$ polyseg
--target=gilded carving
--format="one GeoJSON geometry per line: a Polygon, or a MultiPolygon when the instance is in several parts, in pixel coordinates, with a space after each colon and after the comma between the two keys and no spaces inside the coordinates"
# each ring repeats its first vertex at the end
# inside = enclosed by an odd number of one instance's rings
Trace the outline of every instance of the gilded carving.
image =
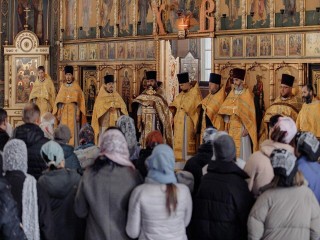
{"type": "Polygon", "coordinates": [[[202,0],[200,7],[200,28],[199,32],[213,32],[214,30],[214,24],[215,24],[213,15],[211,16],[215,8],[215,4],[213,0],[202,0]]]}

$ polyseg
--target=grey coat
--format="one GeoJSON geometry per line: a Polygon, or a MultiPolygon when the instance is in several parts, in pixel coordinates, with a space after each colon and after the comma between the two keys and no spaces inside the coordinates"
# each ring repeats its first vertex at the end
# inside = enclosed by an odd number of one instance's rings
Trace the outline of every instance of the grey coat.
{"type": "Polygon", "coordinates": [[[87,240],[125,240],[130,239],[127,235],[125,230],[126,226],[129,198],[132,191],[136,186],[143,182],[139,173],[131,168],[117,165],[106,165],[96,173],[90,168],[85,171],[80,181],[75,201],[75,211],[78,216],[82,218],[86,218],[87,222],[85,238],[87,240]]]}

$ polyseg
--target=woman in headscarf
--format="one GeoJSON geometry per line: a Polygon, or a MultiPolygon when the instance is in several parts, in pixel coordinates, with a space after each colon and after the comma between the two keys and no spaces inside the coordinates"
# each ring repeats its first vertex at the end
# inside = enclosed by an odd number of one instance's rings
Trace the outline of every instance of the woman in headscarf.
{"type": "Polygon", "coordinates": [[[65,162],[63,149],[57,142],[49,141],[42,146],[41,151],[42,158],[46,161],[48,168],[38,180],[39,185],[48,193],[50,200],[50,204],[53,216],[52,217],[54,221],[57,240],[58,239],[79,240],[83,238],[84,232],[82,226],[84,225],[75,214],[73,208],[75,195],[80,179],[80,175],[75,170],[67,169],[65,167],[65,162]]]}
{"type": "Polygon", "coordinates": [[[294,138],[297,132],[297,128],[295,122],[289,117],[281,117],[277,116],[271,117],[270,122],[276,122],[274,126],[270,128],[270,139],[265,140],[260,146],[260,150],[252,154],[246,163],[244,170],[250,177],[248,184],[249,190],[253,192],[254,196],[257,197],[260,193],[260,188],[271,182],[274,176],[273,169],[271,165],[269,157],[271,153],[274,149],[285,149],[289,151],[294,155],[294,148],[291,146],[294,145],[294,138]]]}
{"type": "Polygon", "coordinates": [[[175,160],[173,151],[168,145],[160,144],[155,147],[151,155],[147,160],[148,173],[144,184],[135,188],[130,198],[128,217],[126,229],[128,235],[132,238],[160,240],[166,239],[187,240],[186,232],[186,228],[190,221],[192,210],[192,203],[190,191],[187,186],[178,183],[174,172],[175,160]]]}
{"type": "Polygon", "coordinates": [[[123,115],[118,118],[116,126],[119,128],[124,135],[128,145],[130,157],[130,160],[133,161],[137,159],[138,159],[140,151],[140,147],[137,141],[136,131],[134,121],[132,118],[126,115],[123,115]]]}
{"type": "Polygon", "coordinates": [[[263,194],[259,196],[250,213],[248,221],[248,239],[264,239],[268,240],[297,239],[320,239],[320,211],[319,204],[313,193],[308,187],[304,185],[304,178],[302,174],[298,169],[296,163],[296,158],[292,152],[284,149],[276,149],[270,154],[270,159],[275,175],[271,183],[262,188],[263,194]]]}
{"type": "Polygon", "coordinates": [[[39,126],[42,130],[44,132],[44,136],[49,139],[52,140],[54,139],[54,130],[55,118],[52,113],[48,112],[45,112],[41,117],[41,124],[40,122],[39,126]]]}
{"type": "Polygon", "coordinates": [[[94,161],[98,156],[100,152],[99,148],[94,143],[94,131],[92,127],[88,124],[86,123],[81,129],[79,133],[79,146],[75,148],[74,152],[77,156],[81,165],[82,169],[84,169],[90,166],[94,163],[94,161]]]}
{"type": "Polygon", "coordinates": [[[135,166],[139,171],[143,178],[145,178],[147,174],[147,171],[145,161],[151,154],[154,148],[155,147],[160,144],[163,144],[163,138],[161,132],[157,130],[156,130],[149,133],[146,138],[146,149],[141,149],[139,156],[139,158],[134,162],[135,166]]]}
{"type": "Polygon", "coordinates": [[[296,136],[296,155],[298,158],[297,165],[298,163],[298,169],[302,172],[308,183],[309,188],[313,191],[319,203],[320,201],[320,166],[319,162],[320,158],[320,143],[318,139],[310,132],[298,132],[296,136]]]}
{"type": "Polygon", "coordinates": [[[36,179],[27,173],[28,166],[27,151],[26,145],[23,140],[16,139],[12,139],[5,145],[3,155],[3,171],[4,171],[6,180],[10,183],[12,195],[17,203],[19,216],[22,223],[25,234],[29,240],[50,239],[56,239],[55,237],[54,226],[51,217],[52,216],[50,208],[48,196],[41,186],[37,185],[36,179]]]}
{"type": "Polygon", "coordinates": [[[129,149],[125,138],[120,130],[112,128],[103,133],[100,139],[100,156],[96,159],[94,164],[85,171],[78,188],[75,201],[75,211],[78,216],[87,220],[85,239],[122,239],[120,240],[130,239],[125,232],[125,226],[127,219],[127,212],[130,194],[134,188],[142,182],[140,174],[129,159],[129,149]]]}

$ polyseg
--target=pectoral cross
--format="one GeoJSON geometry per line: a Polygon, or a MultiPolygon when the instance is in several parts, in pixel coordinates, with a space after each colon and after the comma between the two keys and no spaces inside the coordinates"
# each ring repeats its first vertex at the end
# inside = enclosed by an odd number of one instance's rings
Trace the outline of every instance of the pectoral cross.
{"type": "Polygon", "coordinates": [[[25,30],[28,30],[28,19],[29,17],[28,12],[31,11],[27,6],[25,9],[26,10],[23,10],[26,14],[25,18],[26,22],[24,26],[25,30]]]}

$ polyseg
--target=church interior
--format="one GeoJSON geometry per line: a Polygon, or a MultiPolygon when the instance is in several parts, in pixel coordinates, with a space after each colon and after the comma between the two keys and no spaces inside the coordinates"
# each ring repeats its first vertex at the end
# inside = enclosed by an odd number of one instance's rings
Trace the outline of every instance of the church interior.
{"type": "Polygon", "coordinates": [[[117,90],[123,98],[130,113],[132,100],[139,94],[146,71],[157,70],[157,80],[162,82],[169,104],[179,92],[176,74],[182,72],[189,72],[191,80],[198,81],[203,95],[207,93],[209,72],[221,73],[223,85],[228,79],[232,68],[239,67],[247,70],[245,82],[251,91],[258,82],[262,83],[264,108],[267,108],[278,95],[281,76],[284,73],[295,76],[294,89],[297,95],[303,84],[309,83],[314,86],[315,92],[319,94],[320,54],[320,34],[318,30],[320,22],[320,5],[316,1],[298,0],[293,1],[257,0],[198,0],[188,1],[166,0],[131,1],[125,0],[38,0],[34,1],[24,0],[1,0],[0,37],[1,44],[0,69],[0,105],[8,111],[10,121],[14,126],[21,122],[21,111],[28,98],[36,77],[36,68],[40,65],[44,65],[47,73],[53,78],[57,92],[64,79],[64,66],[69,65],[74,66],[74,76],[84,91],[87,108],[87,117],[90,122],[94,100],[98,93],[103,77],[107,74],[114,74],[117,90]]]}

